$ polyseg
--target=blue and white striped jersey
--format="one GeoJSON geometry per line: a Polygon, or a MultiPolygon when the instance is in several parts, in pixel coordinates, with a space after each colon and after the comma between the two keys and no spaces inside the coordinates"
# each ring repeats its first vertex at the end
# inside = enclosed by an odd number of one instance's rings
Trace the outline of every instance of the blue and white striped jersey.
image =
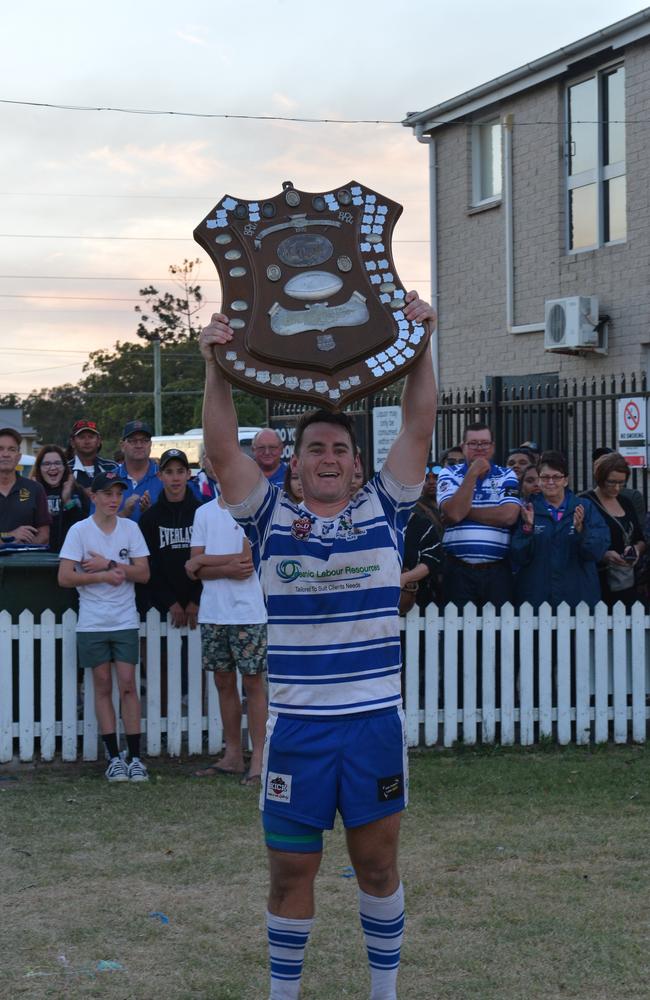
{"type": "MultiPolygon", "coordinates": [[[[443,537],[443,547],[450,554],[471,563],[482,563],[500,560],[506,557],[510,548],[511,528],[485,525],[472,520],[468,517],[457,524],[447,527],[443,537]]],[[[510,503],[518,504],[519,483],[514,470],[493,464],[486,476],[477,480],[472,500],[472,507],[487,507],[510,503]]],[[[440,509],[444,511],[444,503],[454,495],[462,483],[468,468],[466,463],[442,469],[438,477],[437,490],[437,501],[440,509]]]]}
{"type": "Polygon", "coordinates": [[[420,495],[421,487],[402,486],[384,469],[365,485],[334,519],[321,518],[291,501],[283,491],[263,480],[242,504],[228,507],[254,544],[258,544],[261,557],[261,578],[268,611],[269,712],[321,716],[373,711],[401,704],[401,656],[397,607],[404,531],[411,508],[420,495]]]}

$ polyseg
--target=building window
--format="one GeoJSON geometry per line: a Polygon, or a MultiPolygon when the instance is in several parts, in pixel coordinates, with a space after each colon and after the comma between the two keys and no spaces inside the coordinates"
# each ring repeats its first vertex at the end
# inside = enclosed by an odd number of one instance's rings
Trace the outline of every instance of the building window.
{"type": "Polygon", "coordinates": [[[568,246],[570,251],[593,249],[608,243],[624,241],[626,237],[625,108],[625,83],[624,66],[618,65],[569,86],[567,92],[568,140],[567,144],[568,246]]]}
{"type": "Polygon", "coordinates": [[[475,206],[500,199],[502,187],[502,162],[501,129],[500,121],[497,119],[486,122],[478,123],[472,126],[472,204],[475,206]]]}

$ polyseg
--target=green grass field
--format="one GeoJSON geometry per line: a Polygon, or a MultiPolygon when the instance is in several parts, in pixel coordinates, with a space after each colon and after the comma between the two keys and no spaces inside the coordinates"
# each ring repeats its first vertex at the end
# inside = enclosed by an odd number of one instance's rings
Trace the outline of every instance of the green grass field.
{"type": "MultiPolygon", "coordinates": [[[[401,865],[407,900],[407,929],[400,980],[400,1000],[630,1000],[650,997],[649,749],[627,747],[590,750],[420,752],[411,756],[411,804],[403,823],[401,865]]],[[[0,997],[5,998],[114,998],[118,1000],[266,1000],[268,993],[263,920],[266,878],[255,792],[228,778],[191,779],[194,762],[154,764],[148,786],[108,786],[98,765],[46,766],[2,772],[0,783],[0,997]],[[148,915],[157,912],[169,917],[168,925],[148,915]]],[[[304,967],[303,1000],[367,999],[369,982],[356,908],[356,884],[346,876],[347,859],[339,826],[328,838],[318,885],[318,912],[304,967]]]]}

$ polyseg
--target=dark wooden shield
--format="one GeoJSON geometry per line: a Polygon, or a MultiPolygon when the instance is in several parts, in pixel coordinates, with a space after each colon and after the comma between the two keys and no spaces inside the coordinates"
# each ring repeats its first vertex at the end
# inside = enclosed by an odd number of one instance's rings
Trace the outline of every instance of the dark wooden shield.
{"type": "Polygon", "coordinates": [[[403,310],[405,291],[396,273],[391,251],[392,230],[402,210],[400,205],[354,181],[337,190],[323,193],[304,193],[285,181],[281,194],[264,201],[251,201],[225,196],[194,231],[194,237],[215,263],[222,283],[222,312],[227,315],[236,337],[229,345],[215,349],[217,361],[229,381],[250,392],[339,409],[401,377],[428,344],[425,328],[406,320],[403,310]]]}

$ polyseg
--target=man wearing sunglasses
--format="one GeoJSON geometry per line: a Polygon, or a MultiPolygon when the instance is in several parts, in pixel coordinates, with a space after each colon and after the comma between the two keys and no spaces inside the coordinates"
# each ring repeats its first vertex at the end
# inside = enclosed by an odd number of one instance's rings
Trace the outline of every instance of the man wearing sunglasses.
{"type": "Polygon", "coordinates": [[[459,608],[470,602],[480,608],[489,602],[498,607],[512,599],[512,575],[508,560],[511,528],[518,518],[520,510],[518,479],[514,470],[493,464],[494,444],[490,428],[485,423],[472,423],[466,427],[462,442],[463,464],[442,469],[438,477],[437,498],[445,530],[443,541],[446,559],[443,580],[444,601],[456,604],[459,608]]]}

